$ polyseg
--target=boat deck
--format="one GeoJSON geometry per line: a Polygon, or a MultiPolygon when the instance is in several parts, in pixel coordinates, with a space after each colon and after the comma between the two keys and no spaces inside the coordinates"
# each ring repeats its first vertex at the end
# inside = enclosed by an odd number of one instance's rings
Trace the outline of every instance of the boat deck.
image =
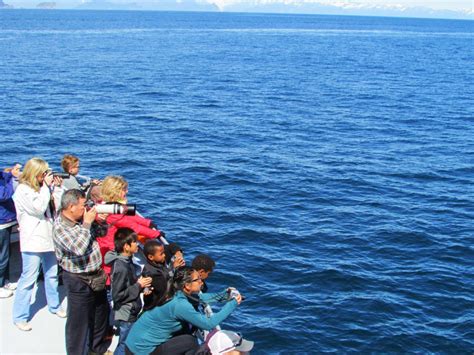
{"type": "MultiPolygon", "coordinates": [[[[55,354],[65,354],[65,327],[66,319],[59,318],[48,311],[44,290],[43,282],[38,282],[35,288],[34,296],[32,300],[31,317],[30,323],[33,329],[28,332],[24,332],[17,329],[12,320],[12,312],[14,296],[6,299],[0,299],[0,354],[46,354],[50,355],[55,354]]],[[[18,241],[11,244],[10,275],[12,282],[16,282],[20,276],[21,270],[21,260],[18,241]]],[[[64,309],[66,309],[67,301],[64,288],[60,285],[60,295],[64,309]]],[[[114,349],[117,343],[117,337],[114,337],[110,350],[114,349]]]]}

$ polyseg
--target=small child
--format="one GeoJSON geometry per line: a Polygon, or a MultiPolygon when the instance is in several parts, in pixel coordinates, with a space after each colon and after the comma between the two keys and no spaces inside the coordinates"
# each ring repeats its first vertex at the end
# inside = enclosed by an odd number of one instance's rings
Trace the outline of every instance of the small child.
{"type": "Polygon", "coordinates": [[[111,279],[111,284],[114,314],[115,320],[118,324],[120,332],[118,344],[114,354],[125,354],[125,341],[132,325],[137,319],[142,307],[142,303],[140,298],[140,294],[143,290],[151,285],[152,278],[148,277],[137,277],[141,267],[132,263],[132,257],[138,250],[137,235],[131,228],[119,228],[114,235],[115,251],[109,251],[105,256],[105,263],[112,266],[111,279]]]}
{"type": "Polygon", "coordinates": [[[101,184],[101,181],[97,179],[88,180],[81,184],[76,177],[87,178],[79,175],[80,163],[80,159],[76,156],[68,154],[63,156],[61,161],[61,165],[65,173],[69,174],[71,175],[63,180],[62,186],[64,190],[77,189],[81,190],[86,191],[92,186],[96,186],[101,184]]]}
{"type": "Polygon", "coordinates": [[[144,248],[144,254],[146,258],[146,263],[142,272],[142,276],[147,277],[151,277],[152,280],[151,284],[152,292],[149,294],[144,296],[144,312],[164,303],[167,292],[168,282],[171,277],[171,270],[166,267],[164,246],[156,239],[151,239],[146,241],[144,248]]]}
{"type": "Polygon", "coordinates": [[[216,264],[214,260],[210,256],[206,254],[198,254],[193,260],[191,265],[193,269],[195,269],[199,274],[203,284],[201,290],[203,293],[207,292],[208,288],[205,280],[208,278],[213,271],[216,264]]]}

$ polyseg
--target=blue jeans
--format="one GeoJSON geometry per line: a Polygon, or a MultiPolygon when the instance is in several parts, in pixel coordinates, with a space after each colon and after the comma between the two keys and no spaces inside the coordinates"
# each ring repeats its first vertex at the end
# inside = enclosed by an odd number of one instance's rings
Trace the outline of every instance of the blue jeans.
{"type": "Polygon", "coordinates": [[[120,330],[119,341],[117,347],[114,352],[114,355],[125,355],[125,342],[131,328],[134,323],[132,322],[119,321],[115,322],[118,324],[120,330]]]}
{"type": "Polygon", "coordinates": [[[60,308],[60,304],[58,290],[58,279],[57,275],[58,271],[57,262],[54,252],[22,252],[22,273],[18,282],[13,308],[13,319],[14,323],[29,321],[30,311],[30,304],[33,289],[39,274],[39,268],[42,264],[44,275],[44,280],[45,290],[49,311],[55,314],[60,308]]]}
{"type": "Polygon", "coordinates": [[[3,287],[5,285],[5,281],[9,276],[9,267],[10,245],[10,239],[12,228],[13,227],[9,227],[4,229],[0,229],[0,287],[3,287]]]}

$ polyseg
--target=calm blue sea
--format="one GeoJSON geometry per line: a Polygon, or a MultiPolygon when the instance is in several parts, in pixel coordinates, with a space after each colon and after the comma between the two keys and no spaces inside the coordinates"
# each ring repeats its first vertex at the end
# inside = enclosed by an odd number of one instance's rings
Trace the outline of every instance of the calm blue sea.
{"type": "Polygon", "coordinates": [[[474,349],[474,101],[474,22],[392,18],[204,13],[56,11],[13,10],[0,12],[0,101],[1,167],[39,155],[57,169],[63,153],[80,155],[83,174],[102,178],[109,174],[122,174],[130,183],[130,199],[175,241],[180,242],[189,260],[198,252],[207,252],[217,260],[217,269],[209,282],[212,291],[233,284],[248,298],[223,325],[256,342],[254,354],[294,354],[366,352],[472,353],[474,349]]]}

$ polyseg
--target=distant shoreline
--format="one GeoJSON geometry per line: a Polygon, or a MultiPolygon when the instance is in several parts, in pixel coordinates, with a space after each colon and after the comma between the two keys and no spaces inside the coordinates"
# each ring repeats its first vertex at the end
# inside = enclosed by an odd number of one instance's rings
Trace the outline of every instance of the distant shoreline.
{"type": "Polygon", "coordinates": [[[279,9],[272,10],[273,5],[244,9],[240,9],[235,7],[231,7],[221,10],[214,4],[196,4],[187,9],[188,3],[179,3],[154,7],[143,7],[136,4],[118,4],[110,2],[101,1],[86,3],[76,6],[69,7],[54,1],[49,2],[39,1],[36,4],[19,6],[14,4],[6,3],[0,4],[0,10],[43,10],[90,11],[123,11],[146,12],[190,12],[227,13],[257,14],[260,15],[285,15],[292,16],[296,15],[307,16],[333,16],[356,17],[385,18],[416,19],[474,21],[474,12],[467,14],[461,11],[441,10],[435,10],[427,9],[423,10],[417,9],[418,13],[405,12],[407,13],[395,12],[392,14],[382,10],[381,13],[365,13],[362,11],[344,11],[336,12],[336,10],[324,12],[320,12],[307,10],[300,11],[291,7],[285,8],[283,4],[279,9]],[[422,11],[432,11],[431,15],[424,15],[422,11]],[[44,6],[47,2],[48,6],[44,6]]]}

